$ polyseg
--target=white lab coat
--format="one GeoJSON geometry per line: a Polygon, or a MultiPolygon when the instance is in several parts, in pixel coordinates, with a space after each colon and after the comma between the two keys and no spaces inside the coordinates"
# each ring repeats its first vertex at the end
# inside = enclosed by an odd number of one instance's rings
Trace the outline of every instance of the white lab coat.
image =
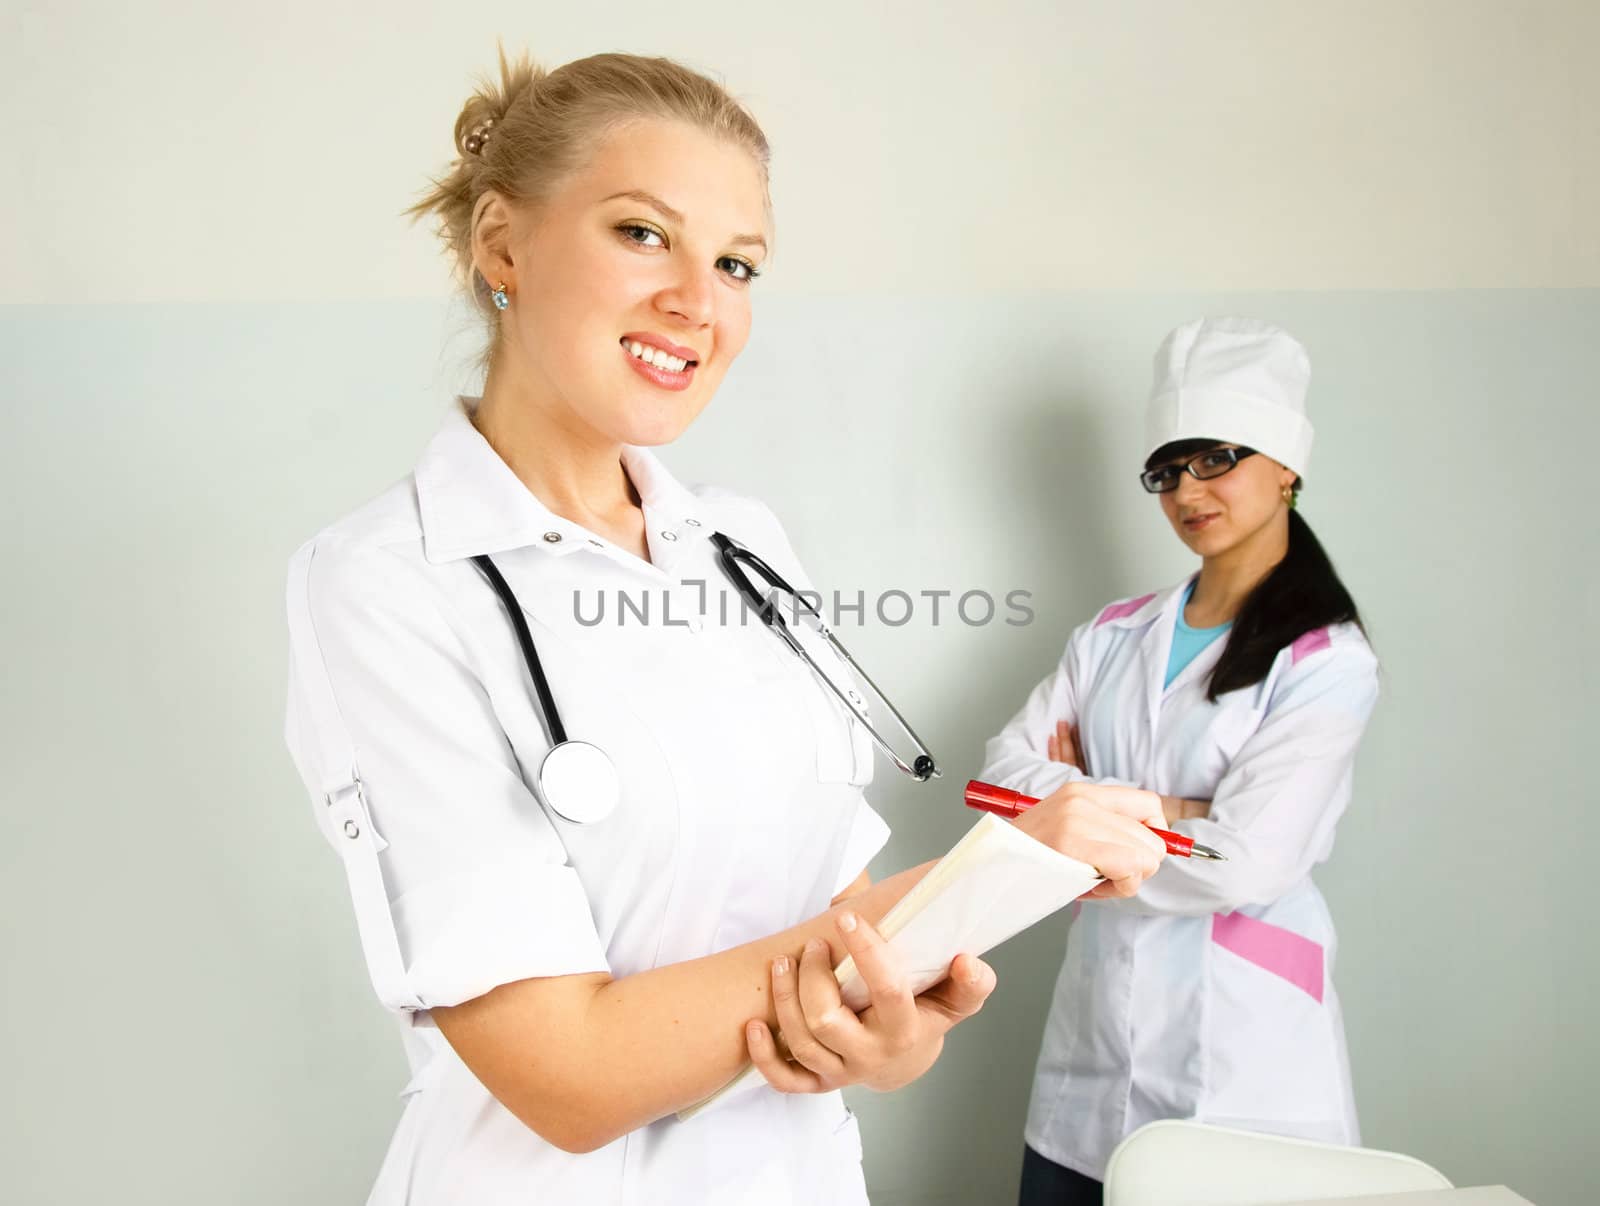
{"type": "Polygon", "coordinates": [[[429,1007],[459,1003],[518,979],[602,971],[620,977],[714,953],[789,927],[824,910],[885,842],[889,831],[861,794],[872,773],[871,743],[777,637],[744,611],[715,562],[709,535],[718,529],[749,546],[798,586],[807,585],[780,526],[764,505],[725,492],[681,487],[647,451],[626,449],[623,460],[642,499],[652,563],[644,562],[544,508],[482,439],[458,401],[412,475],[321,533],[292,558],[288,594],[291,664],[286,735],[322,831],[346,868],[367,965],[380,1000],[397,1012],[412,1073],[401,1118],[369,1201],[377,1206],[444,1203],[865,1203],[857,1125],[838,1094],[784,1096],[760,1085],[684,1123],[662,1119],[587,1155],[566,1154],[524,1126],[484,1089],[430,1022],[429,1007]],[[604,822],[577,826],[544,811],[529,787],[548,744],[511,624],[498,597],[468,558],[489,553],[521,601],[569,736],[604,748],[620,772],[621,807],[604,822]],[[616,590],[650,606],[650,623],[617,611],[616,590]],[[605,621],[593,621],[601,591],[607,596],[605,621]]]}
{"type": "Polygon", "coordinates": [[[1070,932],[1039,1055],[1025,1134],[1029,1146],[1059,1164],[1102,1179],[1108,1155],[1122,1138],[1153,1119],[1186,1118],[1341,1143],[1359,1142],[1340,1012],[1332,983],[1335,937],[1328,910],[1309,873],[1332,849],[1335,825],[1350,799],[1354,753],[1378,692],[1377,661],[1355,624],[1316,630],[1280,652],[1263,682],[1207,702],[1207,681],[1226,641],[1215,640],[1165,689],[1163,681],[1185,582],[1164,592],[1113,604],[1073,633],[1057,670],[1037,686],[1019,713],[987,746],[983,778],[1041,798],[1074,778],[1130,784],[1173,796],[1212,800],[1208,819],[1179,821],[1171,827],[1225,853],[1227,863],[1169,858],[1131,901],[1083,902],[1070,932]],[[1087,773],[1047,759],[1046,740],[1063,718],[1078,725],[1087,773]]]}

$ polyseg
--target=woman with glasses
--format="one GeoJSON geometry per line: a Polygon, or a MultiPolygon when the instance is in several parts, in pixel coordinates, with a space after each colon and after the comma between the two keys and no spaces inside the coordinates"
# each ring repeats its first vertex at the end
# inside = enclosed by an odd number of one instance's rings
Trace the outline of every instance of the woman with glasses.
{"type": "Polygon", "coordinates": [[[1168,826],[1220,850],[1227,863],[1169,860],[1130,900],[1085,902],[1071,929],[1038,1060],[1025,1134],[1022,1204],[1099,1202],[1106,1161],[1119,1141],[1146,1122],[1179,1117],[1341,1143],[1359,1141],[1339,1007],[1331,982],[1335,931],[1311,875],[1332,849],[1335,825],[1350,799],[1352,764],[1378,690],[1378,668],[1353,601],[1296,505],[1313,441],[1304,406],[1310,363],[1299,342],[1271,324],[1239,317],[1190,322],[1170,334],[1157,354],[1142,485],[1156,496],[1177,537],[1200,559],[1199,571],[1167,590],[1111,603],[1073,633],[1059,665],[987,747],[984,779],[1041,797],[1072,781],[1138,786],[1160,793],[1168,826]]]}

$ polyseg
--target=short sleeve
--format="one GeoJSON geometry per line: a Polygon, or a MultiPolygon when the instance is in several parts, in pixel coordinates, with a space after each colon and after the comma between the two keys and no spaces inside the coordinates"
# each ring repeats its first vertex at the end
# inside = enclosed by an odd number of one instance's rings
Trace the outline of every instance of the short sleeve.
{"type": "Polygon", "coordinates": [[[426,566],[408,562],[403,550],[342,545],[324,537],[303,547],[290,562],[287,603],[290,643],[286,738],[325,835],[346,868],[366,960],[379,999],[391,1009],[414,1010],[460,1003],[514,980],[609,970],[586,896],[558,835],[524,782],[512,750],[426,566]]]}
{"type": "Polygon", "coordinates": [[[858,803],[840,865],[840,876],[832,894],[836,896],[856,880],[887,842],[891,833],[890,827],[863,797],[858,803]]]}

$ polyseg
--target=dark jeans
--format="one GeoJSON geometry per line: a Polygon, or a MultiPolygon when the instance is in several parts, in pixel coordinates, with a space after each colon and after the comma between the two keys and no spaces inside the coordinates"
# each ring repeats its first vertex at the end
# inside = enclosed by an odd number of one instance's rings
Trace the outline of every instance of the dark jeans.
{"type": "Polygon", "coordinates": [[[1103,1183],[1053,1162],[1026,1146],[1017,1206],[1103,1206],[1103,1183]]]}

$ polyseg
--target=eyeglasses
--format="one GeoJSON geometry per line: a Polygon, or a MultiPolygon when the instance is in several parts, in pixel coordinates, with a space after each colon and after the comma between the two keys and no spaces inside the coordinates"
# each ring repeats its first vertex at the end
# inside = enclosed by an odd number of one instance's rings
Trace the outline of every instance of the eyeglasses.
{"type": "Polygon", "coordinates": [[[1146,491],[1153,493],[1167,493],[1177,489],[1182,472],[1186,471],[1198,480],[1207,480],[1219,477],[1229,472],[1242,460],[1256,454],[1254,449],[1224,447],[1204,451],[1185,461],[1172,463],[1147,470],[1140,474],[1140,481],[1146,491]]]}

